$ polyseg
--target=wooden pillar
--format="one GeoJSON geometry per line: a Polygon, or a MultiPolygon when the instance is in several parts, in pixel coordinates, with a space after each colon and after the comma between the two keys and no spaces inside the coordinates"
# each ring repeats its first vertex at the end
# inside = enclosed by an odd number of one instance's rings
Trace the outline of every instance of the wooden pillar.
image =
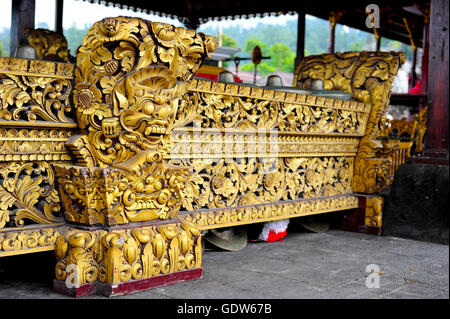
{"type": "Polygon", "coordinates": [[[421,94],[425,94],[427,93],[428,85],[428,70],[429,48],[429,39],[430,35],[429,33],[430,29],[429,20],[429,12],[425,12],[424,15],[423,39],[422,44],[423,42],[423,51],[421,69],[421,94]]]}
{"type": "Polygon", "coordinates": [[[420,156],[421,160],[414,160],[417,162],[448,165],[449,129],[448,131],[449,119],[448,115],[449,111],[449,21],[449,4],[448,0],[431,0],[430,29],[428,69],[428,91],[427,102],[428,106],[426,139],[424,152],[420,156]]]}
{"type": "Polygon", "coordinates": [[[63,34],[63,8],[64,0],[56,0],[55,17],[55,31],[61,34],[63,34]]]}
{"type": "Polygon", "coordinates": [[[330,14],[329,22],[330,24],[330,37],[329,44],[328,53],[334,53],[335,49],[335,33],[336,19],[334,15],[335,14],[330,14]]]}
{"type": "Polygon", "coordinates": [[[379,37],[376,37],[376,51],[380,51],[381,41],[381,36],[377,36],[379,37]]]}
{"type": "Polygon", "coordinates": [[[381,42],[381,37],[380,32],[375,26],[373,29],[375,40],[376,45],[375,50],[378,51],[380,50],[381,42]]]}
{"type": "Polygon", "coordinates": [[[416,80],[416,72],[415,72],[417,57],[417,48],[416,41],[414,38],[412,33],[408,22],[406,18],[402,18],[406,29],[409,35],[411,45],[412,53],[412,61],[410,73],[410,80],[408,84],[409,89],[413,88],[415,84],[416,80]]]}
{"type": "Polygon", "coordinates": [[[10,48],[10,55],[13,56],[15,52],[17,46],[22,43],[27,43],[24,35],[26,27],[35,28],[35,0],[13,0],[12,3],[11,29],[10,48]]]}
{"type": "Polygon", "coordinates": [[[417,59],[417,48],[416,46],[412,46],[412,61],[410,74],[411,78],[411,80],[409,84],[409,89],[411,89],[415,86],[417,79],[417,75],[415,69],[416,69],[417,59]]]}
{"type": "Polygon", "coordinates": [[[298,64],[302,61],[304,57],[305,43],[305,13],[303,12],[298,12],[298,17],[297,36],[297,40],[296,55],[294,71],[296,69],[298,64]]]}
{"type": "Polygon", "coordinates": [[[331,11],[329,16],[330,30],[330,43],[328,51],[330,53],[334,53],[335,49],[335,28],[337,23],[340,18],[345,12],[344,10],[339,10],[335,11],[331,11]]]}

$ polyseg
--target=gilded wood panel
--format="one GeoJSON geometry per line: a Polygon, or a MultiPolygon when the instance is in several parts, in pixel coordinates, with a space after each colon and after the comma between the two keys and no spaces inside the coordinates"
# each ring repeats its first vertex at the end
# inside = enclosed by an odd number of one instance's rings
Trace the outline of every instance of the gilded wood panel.
{"type": "Polygon", "coordinates": [[[52,249],[55,240],[39,239],[49,237],[49,232],[54,234],[53,225],[59,225],[63,220],[61,215],[60,196],[55,188],[56,180],[53,165],[57,163],[70,163],[71,158],[66,145],[77,124],[73,118],[70,99],[71,95],[74,68],[73,64],[11,58],[0,58],[0,231],[1,229],[3,255],[52,249]],[[47,224],[49,228],[42,228],[37,224],[47,224]]]}

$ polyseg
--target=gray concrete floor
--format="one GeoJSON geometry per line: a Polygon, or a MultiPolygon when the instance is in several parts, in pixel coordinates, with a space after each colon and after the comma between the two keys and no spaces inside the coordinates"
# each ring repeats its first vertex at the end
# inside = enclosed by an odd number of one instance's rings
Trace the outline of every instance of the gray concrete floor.
{"type": "MultiPolygon", "coordinates": [[[[282,242],[270,243],[251,243],[243,250],[236,252],[205,250],[203,260],[204,275],[201,279],[122,296],[111,297],[115,299],[170,299],[174,298],[191,299],[289,299],[343,299],[398,299],[449,299],[449,246],[399,238],[369,235],[335,230],[331,230],[326,233],[290,232],[282,242]],[[380,275],[379,288],[366,288],[366,281],[368,274],[365,267],[370,264],[378,265],[380,275]]],[[[48,270],[36,256],[27,255],[0,259],[0,298],[7,299],[29,298],[33,299],[46,298],[70,298],[51,291],[52,269],[48,270]]],[[[108,298],[100,296],[88,296],[81,299],[100,298],[108,298]]],[[[46,259],[51,261],[52,255],[38,257],[46,259]]]]}

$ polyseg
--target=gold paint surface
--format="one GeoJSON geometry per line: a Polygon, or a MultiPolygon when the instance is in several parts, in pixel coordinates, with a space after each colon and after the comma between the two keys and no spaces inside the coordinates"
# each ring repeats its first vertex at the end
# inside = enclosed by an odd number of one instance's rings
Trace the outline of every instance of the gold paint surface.
{"type": "Polygon", "coordinates": [[[97,223],[112,225],[160,219],[167,219],[175,216],[180,206],[179,193],[187,173],[186,168],[171,166],[164,159],[171,145],[169,137],[174,125],[174,118],[178,107],[177,100],[186,90],[186,83],[190,81],[208,54],[214,50],[217,44],[215,39],[191,30],[163,23],[152,22],[137,18],[118,17],[103,19],[92,26],[84,38],[78,51],[73,100],[80,134],[72,136],[66,144],[79,166],[63,166],[56,169],[67,220],[91,225],[97,223]]]}
{"type": "Polygon", "coordinates": [[[89,231],[72,228],[57,238],[55,251],[57,259],[55,271],[56,279],[66,281],[70,274],[69,270],[75,266],[78,274],[76,281],[79,285],[98,281],[109,284],[117,284],[134,280],[138,280],[195,268],[201,268],[201,238],[200,231],[195,227],[186,223],[171,223],[162,225],[144,226],[131,229],[105,230],[93,230],[89,231]]]}
{"type": "MultiPolygon", "coordinates": [[[[69,264],[79,267],[79,284],[97,281],[115,284],[202,266],[199,230],[240,225],[356,208],[358,204],[354,192],[377,193],[392,182],[392,169],[397,163],[392,151],[407,147],[377,140],[382,133],[393,79],[405,58],[405,54],[390,52],[350,52],[306,57],[295,71],[294,86],[307,89],[312,80],[322,79],[326,90],[342,90],[352,95],[351,101],[285,92],[228,83],[219,83],[192,79],[204,60],[217,47],[217,40],[191,30],[137,18],[115,17],[96,22],[87,33],[78,52],[76,66],[66,63],[0,57],[0,255],[46,250],[55,247],[58,260],[56,277],[65,281],[69,264]],[[54,225],[61,221],[62,215],[66,221],[90,226],[90,230],[70,229],[63,232],[56,241],[56,232],[24,230],[25,222],[54,225]],[[142,222],[179,218],[182,222],[156,226],[135,226],[142,222]],[[130,224],[134,229],[95,229],[96,224],[112,226],[130,224]]],[[[381,226],[381,204],[374,199],[366,216],[366,224],[381,226]]],[[[426,111],[416,118],[416,130],[420,131],[426,121],[426,111]]]]}
{"type": "Polygon", "coordinates": [[[25,31],[25,35],[30,45],[36,49],[36,54],[38,59],[43,60],[61,61],[66,62],[69,60],[69,55],[68,44],[66,39],[63,34],[58,33],[54,31],[49,30],[40,28],[36,29],[26,28],[25,31]]]}

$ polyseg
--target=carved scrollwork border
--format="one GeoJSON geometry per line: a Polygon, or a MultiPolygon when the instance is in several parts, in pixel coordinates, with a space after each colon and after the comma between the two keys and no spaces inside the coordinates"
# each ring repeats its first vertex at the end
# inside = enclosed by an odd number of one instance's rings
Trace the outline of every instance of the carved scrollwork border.
{"type": "Polygon", "coordinates": [[[187,212],[180,212],[179,218],[183,221],[191,224],[202,230],[242,225],[259,222],[264,222],[305,216],[343,210],[358,208],[358,200],[356,196],[350,195],[340,195],[337,196],[289,201],[283,201],[265,204],[226,208],[214,209],[209,209],[187,212]]]}
{"type": "Polygon", "coordinates": [[[45,251],[51,251],[55,249],[55,244],[61,230],[63,224],[59,223],[60,224],[46,225],[38,225],[28,226],[18,229],[0,229],[0,257],[31,253],[45,251]]]}

